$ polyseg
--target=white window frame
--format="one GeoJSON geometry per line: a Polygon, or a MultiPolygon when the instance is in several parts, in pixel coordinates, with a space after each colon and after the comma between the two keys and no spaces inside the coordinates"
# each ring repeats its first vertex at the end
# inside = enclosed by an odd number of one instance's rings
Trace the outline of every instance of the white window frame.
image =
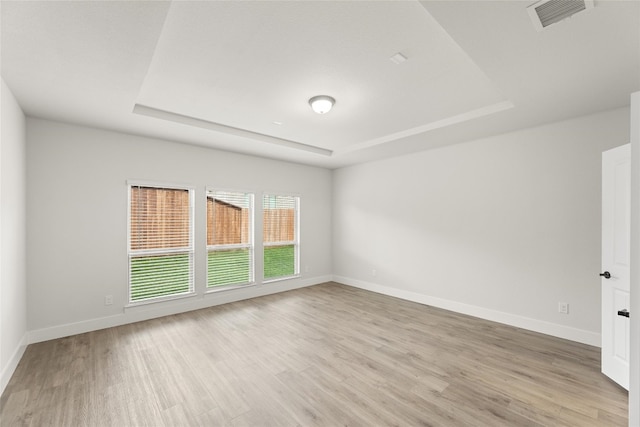
{"type": "Polygon", "coordinates": [[[165,301],[191,297],[196,295],[195,286],[195,270],[194,266],[195,254],[195,244],[194,240],[195,234],[195,187],[184,185],[145,181],[127,181],[127,254],[128,258],[127,279],[127,307],[130,307],[165,301]],[[132,187],[141,187],[163,189],[184,190],[189,192],[189,219],[190,223],[189,232],[189,245],[181,248],[131,250],[131,197],[132,187]],[[180,293],[149,298],[133,301],[131,298],[131,261],[135,258],[141,258],[145,256],[164,255],[171,255],[174,254],[189,254],[189,291],[180,293]]]}
{"type": "MultiPolygon", "coordinates": [[[[293,197],[296,201],[295,205],[294,226],[294,241],[264,242],[264,235],[263,238],[263,250],[266,248],[280,246],[294,246],[294,273],[290,275],[267,278],[263,277],[263,283],[265,284],[300,277],[300,215],[301,195],[277,191],[267,191],[262,193],[262,212],[265,212],[264,200],[265,196],[276,196],[293,197]]],[[[264,274],[264,253],[263,255],[263,276],[264,274]]]]}
{"type": "MultiPolygon", "coordinates": [[[[251,191],[234,189],[224,189],[211,187],[207,187],[205,192],[208,199],[210,193],[220,192],[235,193],[242,193],[250,196],[250,206],[248,222],[249,229],[248,232],[249,238],[249,242],[245,244],[207,245],[207,269],[206,292],[209,293],[249,286],[255,284],[255,224],[254,220],[255,216],[255,193],[251,191]],[[237,283],[222,285],[209,286],[208,280],[209,272],[208,258],[210,252],[219,251],[232,250],[234,249],[249,249],[249,256],[250,260],[249,271],[249,281],[244,283],[237,283]]],[[[208,233],[208,219],[206,220],[205,233],[208,233]]]]}

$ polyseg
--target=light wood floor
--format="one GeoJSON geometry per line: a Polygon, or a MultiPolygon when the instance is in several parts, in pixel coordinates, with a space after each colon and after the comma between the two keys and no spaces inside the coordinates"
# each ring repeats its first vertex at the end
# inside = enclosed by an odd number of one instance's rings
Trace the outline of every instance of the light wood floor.
{"type": "Polygon", "coordinates": [[[151,426],[295,426],[338,425],[385,426],[461,425],[480,426],[590,426],[627,425],[627,393],[599,373],[599,349],[335,284],[330,283],[280,294],[36,344],[29,346],[1,399],[0,425],[102,426],[146,425],[151,426]]]}

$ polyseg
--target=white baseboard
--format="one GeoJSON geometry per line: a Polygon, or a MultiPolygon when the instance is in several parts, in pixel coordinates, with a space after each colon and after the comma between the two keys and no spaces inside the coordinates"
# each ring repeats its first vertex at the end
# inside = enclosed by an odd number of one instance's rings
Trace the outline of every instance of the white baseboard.
{"type": "Polygon", "coordinates": [[[508,313],[422,294],[341,276],[333,276],[333,281],[350,286],[390,296],[406,300],[436,307],[459,313],[524,329],[597,347],[601,347],[601,335],[597,333],[508,313]]]}
{"type": "Polygon", "coordinates": [[[0,377],[0,396],[4,391],[17,367],[25,351],[28,344],[28,335],[24,334],[19,344],[15,350],[6,366],[2,370],[0,377]]]}
{"type": "Polygon", "coordinates": [[[266,284],[238,288],[182,299],[124,309],[122,314],[86,320],[79,322],[65,324],[34,330],[28,332],[28,343],[35,343],[98,330],[151,319],[181,313],[233,302],[287,291],[331,281],[333,276],[322,276],[279,281],[266,284]]]}

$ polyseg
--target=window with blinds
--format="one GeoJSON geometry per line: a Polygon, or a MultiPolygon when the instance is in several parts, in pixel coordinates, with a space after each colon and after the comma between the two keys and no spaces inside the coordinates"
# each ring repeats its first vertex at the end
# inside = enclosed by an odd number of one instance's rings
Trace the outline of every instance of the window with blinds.
{"type": "Polygon", "coordinates": [[[241,192],[219,191],[209,190],[207,194],[207,248],[208,252],[207,269],[207,288],[212,289],[232,285],[238,286],[252,283],[254,279],[254,255],[253,222],[253,194],[241,192]]]}
{"type": "Polygon", "coordinates": [[[193,268],[194,249],[193,238],[193,198],[191,189],[129,185],[129,246],[128,250],[129,262],[129,303],[136,303],[185,295],[194,292],[193,268]]]}
{"type": "Polygon", "coordinates": [[[263,199],[263,235],[264,257],[264,280],[272,280],[294,276],[299,274],[299,197],[293,196],[264,194],[263,199]]]}

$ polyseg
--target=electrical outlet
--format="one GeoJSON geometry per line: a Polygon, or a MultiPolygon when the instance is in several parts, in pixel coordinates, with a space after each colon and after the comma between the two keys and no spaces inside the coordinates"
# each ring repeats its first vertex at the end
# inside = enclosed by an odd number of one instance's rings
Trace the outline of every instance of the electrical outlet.
{"type": "Polygon", "coordinates": [[[376,269],[372,269],[371,273],[373,277],[376,277],[377,275],[377,271],[376,269]]]}
{"type": "Polygon", "coordinates": [[[568,314],[569,312],[569,304],[565,302],[559,302],[558,305],[558,311],[559,313],[568,314]]]}
{"type": "Polygon", "coordinates": [[[105,298],[105,305],[112,305],[113,303],[113,296],[111,295],[106,295],[105,298]]]}
{"type": "Polygon", "coordinates": [[[307,266],[305,266],[305,273],[306,273],[310,272],[310,268],[307,264],[307,266]]]}

